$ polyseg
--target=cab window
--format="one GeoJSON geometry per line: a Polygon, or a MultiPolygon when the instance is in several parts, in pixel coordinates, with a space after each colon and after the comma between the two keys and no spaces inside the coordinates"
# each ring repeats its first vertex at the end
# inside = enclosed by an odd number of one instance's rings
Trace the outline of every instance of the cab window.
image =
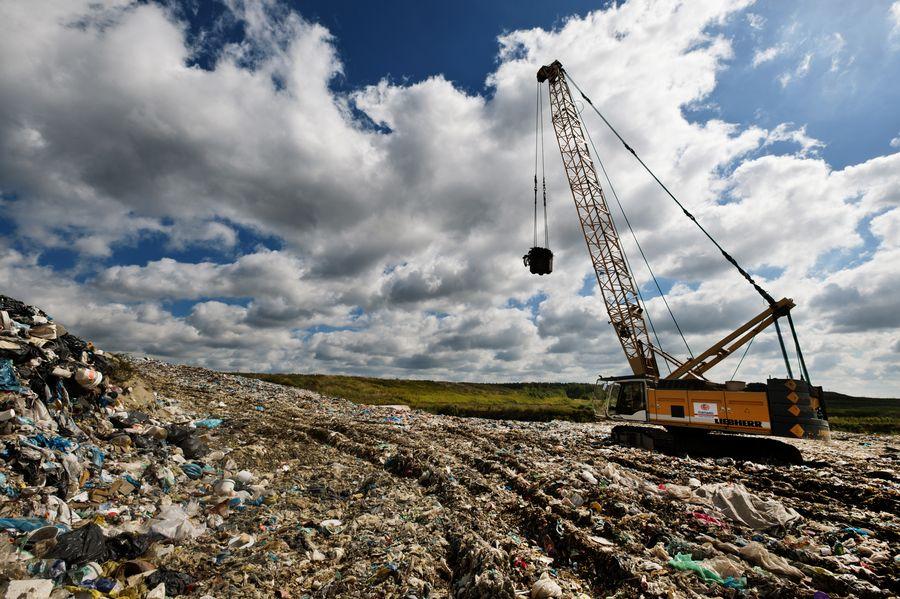
{"type": "Polygon", "coordinates": [[[630,415],[646,409],[646,403],[643,383],[639,381],[629,381],[616,385],[617,389],[617,397],[614,399],[610,396],[609,409],[610,414],[630,415]]]}

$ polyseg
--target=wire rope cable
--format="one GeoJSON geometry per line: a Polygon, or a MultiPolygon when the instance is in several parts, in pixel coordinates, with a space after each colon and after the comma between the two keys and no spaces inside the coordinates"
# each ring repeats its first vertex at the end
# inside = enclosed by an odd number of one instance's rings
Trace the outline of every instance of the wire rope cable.
{"type": "Polygon", "coordinates": [[[731,377],[731,380],[735,380],[735,377],[744,359],[749,351],[750,347],[751,347],[755,337],[751,338],[740,359],[731,377]]]}
{"type": "MultiPolygon", "coordinates": [[[[694,358],[693,353],[679,324],[653,271],[629,220],[622,204],[607,172],[593,141],[585,122],[582,117],[582,125],[595,156],[612,194],[644,262],[671,318],[692,360],[694,358]]],[[[645,303],[645,310],[649,321],[650,317],[645,303]]],[[[631,271],[631,269],[626,256],[626,264],[631,271]]],[[[640,289],[637,285],[637,290],[640,297],[640,289]]],[[[659,340],[657,337],[657,342],[659,345],[659,340]]]]}
{"type": "Polygon", "coordinates": [[[536,93],[535,143],[535,149],[534,184],[534,207],[533,230],[533,240],[532,247],[537,247],[537,241],[538,199],[538,188],[537,184],[539,140],[538,132],[540,123],[540,84],[538,83],[536,87],[536,93]]]}
{"type": "Polygon", "coordinates": [[[619,133],[586,95],[567,71],[563,71],[581,96],[592,108],[625,147],[665,192],[678,206],[682,211],[704,234],[719,250],[728,262],[732,264],[739,272],[771,306],[776,303],[773,297],[754,280],[750,274],[741,267],[738,263],[715,239],[684,206],[647,165],[619,133]]]}
{"type": "Polygon", "coordinates": [[[549,249],[549,233],[547,211],[546,171],[545,160],[544,126],[543,119],[543,97],[540,93],[540,84],[538,84],[539,88],[538,99],[539,111],[540,133],[541,167],[543,199],[544,235],[544,247],[549,249]]]}

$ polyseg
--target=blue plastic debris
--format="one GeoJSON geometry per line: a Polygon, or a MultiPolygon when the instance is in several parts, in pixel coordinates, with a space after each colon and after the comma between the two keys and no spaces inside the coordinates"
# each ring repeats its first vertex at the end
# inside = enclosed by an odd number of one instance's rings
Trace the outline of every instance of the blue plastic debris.
{"type": "Polygon", "coordinates": [[[30,532],[39,528],[50,525],[48,521],[38,518],[0,518],[0,529],[14,529],[20,532],[30,532]]]}
{"type": "Polygon", "coordinates": [[[185,463],[180,465],[181,470],[191,479],[194,480],[201,478],[203,471],[203,467],[195,463],[189,462],[185,463]]]}
{"type": "Polygon", "coordinates": [[[729,588],[740,589],[744,589],[747,585],[747,581],[746,577],[737,578],[729,576],[722,583],[722,585],[729,588]]]}
{"type": "Polygon", "coordinates": [[[20,383],[17,376],[11,360],[7,359],[2,359],[0,362],[0,390],[4,391],[23,392],[26,390],[20,383]]]}
{"type": "Polygon", "coordinates": [[[856,527],[852,527],[848,526],[844,530],[848,532],[852,532],[862,536],[866,537],[870,535],[870,531],[866,529],[856,527]]]}
{"type": "Polygon", "coordinates": [[[223,423],[223,419],[213,418],[205,418],[207,419],[198,420],[194,422],[195,426],[209,429],[213,429],[219,427],[223,423]]]}
{"type": "Polygon", "coordinates": [[[19,495],[18,490],[7,484],[7,477],[4,473],[0,473],[0,493],[1,493],[11,498],[15,498],[19,495]]]}
{"type": "Polygon", "coordinates": [[[28,565],[27,570],[30,575],[36,578],[41,578],[52,579],[57,585],[62,585],[64,581],[63,578],[66,573],[66,566],[65,561],[58,559],[48,559],[46,560],[38,560],[34,561],[28,565]]]}
{"type": "Polygon", "coordinates": [[[93,588],[103,593],[108,593],[116,588],[117,581],[115,579],[107,578],[98,578],[87,583],[88,588],[93,588]]]}
{"type": "Polygon", "coordinates": [[[92,465],[98,468],[102,468],[105,458],[105,453],[101,450],[94,446],[90,446],[91,457],[91,461],[92,465]]]}
{"type": "Polygon", "coordinates": [[[42,434],[38,434],[29,438],[30,441],[37,446],[61,451],[66,452],[76,444],[71,441],[60,436],[52,437],[42,434]]]}

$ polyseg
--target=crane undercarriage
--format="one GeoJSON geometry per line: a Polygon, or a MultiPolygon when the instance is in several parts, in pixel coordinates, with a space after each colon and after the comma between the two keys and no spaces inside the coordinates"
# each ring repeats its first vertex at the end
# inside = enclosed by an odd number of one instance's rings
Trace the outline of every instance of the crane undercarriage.
{"type": "Polygon", "coordinates": [[[667,429],[650,426],[618,425],[611,430],[611,438],[616,444],[652,450],[675,456],[726,458],[738,460],[792,464],[800,464],[804,461],[800,451],[795,445],[769,438],[737,435],[733,433],[720,433],[704,430],[673,428],[667,429]]]}

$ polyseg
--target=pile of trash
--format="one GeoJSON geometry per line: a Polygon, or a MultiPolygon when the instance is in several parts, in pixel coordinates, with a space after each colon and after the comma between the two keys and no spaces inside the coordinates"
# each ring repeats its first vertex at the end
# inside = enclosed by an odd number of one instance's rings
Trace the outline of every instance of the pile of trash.
{"type": "Polygon", "coordinates": [[[148,359],[109,355],[72,335],[39,310],[0,295],[0,536],[0,596],[14,598],[275,597],[297,599],[325,597],[453,598],[732,597],[886,597],[900,595],[900,483],[896,437],[836,433],[833,443],[796,441],[810,464],[778,465],[735,460],[668,456],[609,443],[609,423],[519,422],[438,416],[399,406],[368,406],[262,381],[148,359]]]}
{"type": "Polygon", "coordinates": [[[209,526],[219,526],[224,518],[209,507],[264,500],[264,491],[253,487],[250,473],[235,472],[224,453],[209,450],[209,434],[222,420],[193,420],[175,404],[140,387],[119,386],[116,375],[128,374],[127,364],[75,336],[42,311],[5,296],[0,296],[0,495],[0,577],[7,597],[165,597],[189,593],[195,585],[192,575],[163,565],[178,543],[202,536],[209,526]]]}

